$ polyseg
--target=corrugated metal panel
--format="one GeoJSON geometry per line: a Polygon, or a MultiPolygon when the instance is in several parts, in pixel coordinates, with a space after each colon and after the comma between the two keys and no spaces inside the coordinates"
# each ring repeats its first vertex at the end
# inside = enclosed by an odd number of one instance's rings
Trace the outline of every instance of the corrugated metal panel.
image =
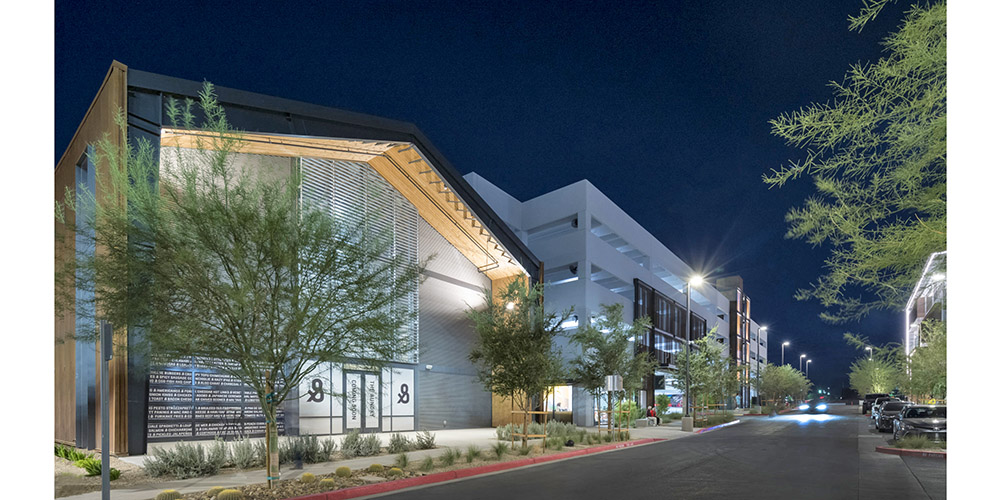
{"type": "Polygon", "coordinates": [[[421,219],[419,223],[420,258],[425,259],[432,255],[425,281],[420,284],[420,363],[418,367],[417,388],[419,395],[417,410],[419,427],[433,430],[445,428],[482,427],[491,425],[491,397],[476,378],[475,368],[467,358],[478,339],[465,312],[468,305],[476,305],[482,301],[482,289],[490,289],[490,280],[427,223],[421,219]]]}

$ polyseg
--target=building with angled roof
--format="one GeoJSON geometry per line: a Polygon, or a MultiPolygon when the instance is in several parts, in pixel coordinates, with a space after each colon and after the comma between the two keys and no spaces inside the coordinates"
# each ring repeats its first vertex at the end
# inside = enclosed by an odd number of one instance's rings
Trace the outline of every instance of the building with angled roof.
{"type": "MultiPolygon", "coordinates": [[[[245,132],[246,143],[235,159],[302,174],[302,196],[347,217],[368,209],[365,193],[376,191],[393,203],[392,229],[396,250],[419,262],[435,254],[407,303],[418,312],[418,320],[407,327],[407,334],[417,338],[418,352],[378,373],[356,366],[327,366],[316,375],[334,386],[326,391],[345,396],[290,400],[283,410],[282,431],[289,434],[338,434],[354,429],[377,432],[490,426],[494,420],[492,395],[480,386],[467,355],[477,339],[465,312],[468,306],[483,303],[482,293],[523,275],[534,281],[541,277],[541,262],[469,185],[421,131],[413,124],[223,87],[215,89],[232,127],[245,132]]],[[[204,361],[195,359],[142,369],[144,361],[134,355],[116,356],[109,367],[111,451],[120,454],[144,454],[149,442],[203,439],[262,434],[264,422],[254,394],[204,361]]],[[[123,110],[128,126],[123,141],[147,140],[164,156],[170,147],[192,148],[204,132],[173,127],[165,121],[167,99],[197,98],[203,83],[136,70],[114,61],[72,139],[55,168],[54,188],[57,200],[67,188],[98,190],[94,168],[86,153],[101,136],[120,137],[113,118],[123,110]]],[[[97,358],[99,347],[84,340],[68,340],[55,346],[55,440],[93,450],[99,441],[97,358]]],[[[56,316],[56,340],[97,325],[78,324],[86,316],[78,299],[73,312],[56,316]]],[[[116,335],[134,338],[127,325],[116,325],[116,335]]],[[[57,248],[57,262],[73,257],[57,248]]],[[[313,390],[310,379],[299,390],[313,390]]],[[[68,231],[57,222],[56,232],[68,231]]]]}

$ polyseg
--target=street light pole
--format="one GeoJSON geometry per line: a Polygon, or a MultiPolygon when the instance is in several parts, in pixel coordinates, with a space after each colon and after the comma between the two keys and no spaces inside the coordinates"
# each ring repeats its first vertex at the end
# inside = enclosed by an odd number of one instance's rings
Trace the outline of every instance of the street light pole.
{"type": "Polygon", "coordinates": [[[784,347],[790,345],[790,342],[786,341],[782,343],[781,348],[781,364],[784,365],[784,347]]]}
{"type": "Polygon", "coordinates": [[[808,359],[806,363],[805,374],[806,378],[808,378],[809,362],[810,364],[812,360],[810,359],[808,359]]]}
{"type": "Polygon", "coordinates": [[[806,354],[801,354],[800,357],[799,361],[800,363],[799,367],[800,373],[802,370],[802,361],[806,356],[806,354]]]}
{"type": "Polygon", "coordinates": [[[871,346],[866,346],[865,349],[866,350],[869,352],[869,361],[872,361],[872,352],[873,350],[871,346]]]}
{"type": "Polygon", "coordinates": [[[686,288],[686,315],[685,322],[686,326],[685,345],[686,360],[685,367],[685,394],[684,398],[685,406],[685,411],[682,420],[682,431],[693,432],[693,418],[691,414],[690,368],[691,328],[691,313],[690,309],[691,295],[691,286],[700,284],[702,280],[701,276],[695,275],[688,280],[686,288]]]}

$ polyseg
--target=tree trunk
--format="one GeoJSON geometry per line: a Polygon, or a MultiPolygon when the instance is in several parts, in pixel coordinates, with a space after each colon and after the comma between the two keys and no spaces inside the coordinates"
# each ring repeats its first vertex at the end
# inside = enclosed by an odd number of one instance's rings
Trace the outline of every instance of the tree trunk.
{"type": "Polygon", "coordinates": [[[265,372],[265,400],[263,406],[263,411],[266,423],[265,432],[266,454],[266,463],[267,479],[269,488],[273,488],[273,482],[280,479],[280,466],[278,445],[277,438],[276,411],[274,400],[274,385],[270,371],[265,372]]]}

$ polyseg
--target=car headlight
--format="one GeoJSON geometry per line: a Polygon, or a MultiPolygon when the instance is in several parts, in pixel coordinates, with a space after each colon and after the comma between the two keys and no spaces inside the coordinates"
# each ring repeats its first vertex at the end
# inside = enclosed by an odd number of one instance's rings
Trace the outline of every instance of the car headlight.
{"type": "Polygon", "coordinates": [[[809,407],[809,405],[807,404],[802,404],[797,408],[800,410],[807,410],[809,407]]]}
{"type": "Polygon", "coordinates": [[[816,409],[820,410],[824,410],[827,409],[827,404],[823,403],[817,405],[816,409]]]}

